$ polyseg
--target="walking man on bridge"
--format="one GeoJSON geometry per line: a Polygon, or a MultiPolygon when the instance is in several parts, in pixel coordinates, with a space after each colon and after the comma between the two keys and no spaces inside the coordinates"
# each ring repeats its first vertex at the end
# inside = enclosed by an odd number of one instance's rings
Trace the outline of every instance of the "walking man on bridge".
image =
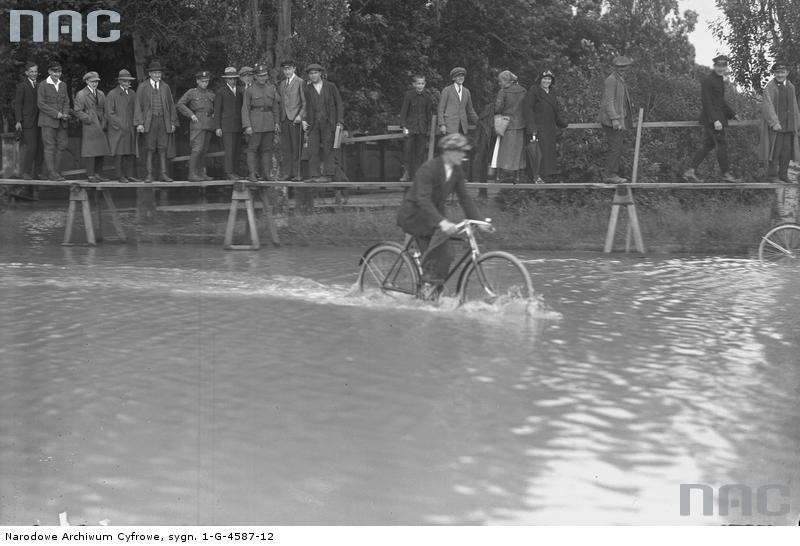
{"type": "Polygon", "coordinates": [[[179,112],[190,120],[189,136],[191,149],[188,170],[188,180],[194,182],[212,180],[206,173],[206,156],[214,129],[214,111],[215,93],[207,88],[212,74],[208,71],[201,71],[195,74],[197,87],[187,90],[179,100],[176,107],[179,112]]]}
{"type": "Polygon", "coordinates": [[[726,128],[730,119],[737,119],[735,112],[726,102],[724,97],[725,89],[724,77],[728,69],[728,56],[720,55],[713,59],[713,71],[701,82],[701,96],[702,108],[699,120],[705,131],[705,139],[703,147],[699,149],[691,161],[689,168],[683,173],[683,179],[688,182],[703,182],[695,173],[696,168],[703,162],[709,152],[716,148],[722,181],[737,183],[742,181],[731,174],[726,141],[726,128]]]}
{"type": "Polygon", "coordinates": [[[762,111],[762,120],[758,153],[759,160],[768,162],[768,177],[770,182],[788,182],[788,169],[790,160],[800,161],[800,146],[798,142],[797,134],[800,129],[800,113],[795,92],[795,87],[788,79],[788,67],[784,63],[776,62],[772,68],[773,79],[765,86],[763,94],[762,111]]]}

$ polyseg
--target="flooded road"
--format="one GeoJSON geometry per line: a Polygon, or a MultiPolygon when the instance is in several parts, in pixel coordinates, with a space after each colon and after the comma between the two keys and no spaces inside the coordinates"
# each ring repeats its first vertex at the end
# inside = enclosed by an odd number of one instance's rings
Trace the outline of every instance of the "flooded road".
{"type": "Polygon", "coordinates": [[[523,253],[539,298],[526,308],[398,306],[386,297],[352,295],[360,248],[300,247],[231,253],[214,246],[101,246],[95,249],[9,243],[0,249],[0,524],[56,524],[58,512],[67,511],[73,523],[152,524],[265,524],[796,523],[800,505],[800,270],[763,266],[750,258],[695,257],[629,258],[588,253],[523,253]],[[753,488],[752,516],[742,515],[742,503],[732,502],[729,515],[703,515],[700,495],[692,494],[691,516],[680,516],[679,488],[682,483],[708,484],[715,491],[734,482],[753,488]],[[756,489],[771,483],[788,489],[767,499],[771,515],[757,513],[756,489]]]}

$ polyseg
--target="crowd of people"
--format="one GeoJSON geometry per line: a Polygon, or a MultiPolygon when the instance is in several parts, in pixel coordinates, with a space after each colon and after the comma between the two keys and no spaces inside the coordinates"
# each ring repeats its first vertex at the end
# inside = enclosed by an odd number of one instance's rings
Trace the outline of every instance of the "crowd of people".
{"type": "MultiPolygon", "coordinates": [[[[213,135],[221,139],[227,179],[270,180],[275,151],[280,151],[278,179],[300,181],[302,151],[307,150],[309,176],[304,179],[322,182],[333,181],[341,171],[337,152],[344,124],[344,105],[338,87],[324,77],[324,68],[315,62],[305,67],[306,81],[298,75],[294,61],[281,62],[282,79],[273,84],[268,66],[227,67],[220,76],[224,83],[213,92],[208,86],[214,75],[207,71],[196,72],[196,85],[175,102],[169,84],[163,81],[164,66],[153,60],[146,69],[148,77],[133,90],[134,78],[126,68],[119,71],[116,86],[106,95],[97,87],[101,79],[95,70],[84,74],[85,87],[70,101],[59,63],[48,66],[48,77],[39,81],[37,64],[27,62],[24,77],[17,87],[15,102],[16,128],[22,141],[19,174],[22,179],[32,179],[37,171],[36,159],[41,142],[43,167],[38,174],[53,180],[65,180],[59,168],[68,143],[68,121],[75,116],[82,126],[81,155],[89,183],[108,180],[102,175],[104,158],[113,157],[118,182],[137,181],[135,157],[144,157],[145,181],[171,181],[166,161],[175,154],[174,134],[182,116],[189,125],[188,181],[210,180],[205,161],[213,135]],[[245,148],[247,176],[237,173],[241,149],[245,148]]],[[[510,70],[499,73],[497,98],[478,115],[465,82],[467,70],[457,66],[450,71],[451,82],[435,99],[422,75],[412,76],[411,87],[403,96],[399,116],[404,136],[403,181],[411,180],[426,157],[431,123],[437,123],[439,134],[468,134],[474,126],[473,172],[479,181],[491,168],[499,181],[544,183],[558,174],[557,138],[566,125],[556,90],[556,76],[550,69],[539,73],[532,87],[525,89],[510,70]]],[[[778,62],[772,68],[773,78],[764,90],[758,159],[768,163],[768,180],[788,182],[789,160],[800,160],[800,113],[786,64],[778,62]]],[[[604,83],[598,118],[608,146],[601,172],[606,183],[627,183],[622,159],[627,132],[634,127],[634,105],[624,76],[634,60],[618,55],[604,83]]],[[[714,70],[701,82],[701,121],[705,134],[704,144],[691,159],[681,179],[691,183],[700,181],[696,169],[715,148],[723,182],[741,182],[730,170],[726,140],[728,121],[737,117],[725,99],[725,77],[729,59],[722,55],[713,58],[714,70]]]]}

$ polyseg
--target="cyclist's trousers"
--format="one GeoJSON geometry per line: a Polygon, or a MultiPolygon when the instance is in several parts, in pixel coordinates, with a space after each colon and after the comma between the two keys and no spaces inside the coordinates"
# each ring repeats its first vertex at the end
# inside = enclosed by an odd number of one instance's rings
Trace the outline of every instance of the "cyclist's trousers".
{"type": "Polygon", "coordinates": [[[432,236],[417,236],[417,243],[421,252],[423,253],[422,263],[423,275],[422,281],[438,285],[444,284],[446,279],[452,262],[455,256],[455,252],[454,247],[448,235],[444,234],[441,230],[437,229],[432,236]]]}

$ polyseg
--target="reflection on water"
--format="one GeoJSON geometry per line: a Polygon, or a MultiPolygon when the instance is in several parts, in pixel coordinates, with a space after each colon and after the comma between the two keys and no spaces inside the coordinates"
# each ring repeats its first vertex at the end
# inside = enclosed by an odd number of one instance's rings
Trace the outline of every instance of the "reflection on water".
{"type": "Polygon", "coordinates": [[[622,259],[592,254],[530,253],[527,261],[539,299],[524,307],[403,304],[382,296],[352,294],[360,249],[290,248],[235,253],[203,246],[71,248],[5,245],[0,256],[0,524],[55,524],[58,512],[67,511],[73,524],[108,519],[114,524],[270,524],[675,523],[758,522],[793,523],[800,508],[798,405],[800,329],[800,278],[796,270],[763,266],[751,260],[715,258],[622,259]],[[791,515],[703,517],[697,498],[690,518],[679,516],[679,484],[789,484],[791,515]]]}

